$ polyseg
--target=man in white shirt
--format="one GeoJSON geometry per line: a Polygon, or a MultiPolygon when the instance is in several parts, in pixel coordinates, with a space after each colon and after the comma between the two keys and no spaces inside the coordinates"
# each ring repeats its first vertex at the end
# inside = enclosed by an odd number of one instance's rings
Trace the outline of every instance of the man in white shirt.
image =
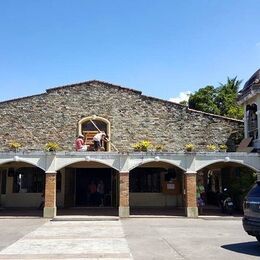
{"type": "Polygon", "coordinates": [[[107,141],[106,139],[106,135],[104,131],[100,131],[102,132],[96,134],[93,138],[94,144],[94,150],[96,151],[100,151],[101,147],[101,142],[103,141],[107,141]]]}

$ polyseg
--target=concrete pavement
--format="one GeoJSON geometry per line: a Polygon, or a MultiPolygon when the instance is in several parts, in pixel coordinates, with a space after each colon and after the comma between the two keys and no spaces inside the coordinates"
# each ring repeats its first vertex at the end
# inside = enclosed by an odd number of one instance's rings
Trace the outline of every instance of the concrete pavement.
{"type": "Polygon", "coordinates": [[[0,220],[0,251],[12,244],[23,237],[27,234],[33,231],[42,225],[45,224],[48,220],[42,218],[28,217],[11,218],[11,217],[5,218],[7,217],[1,217],[0,220]]]}
{"type": "Polygon", "coordinates": [[[260,256],[260,244],[252,237],[247,235],[242,228],[241,218],[227,217],[205,217],[197,219],[191,219],[178,217],[180,218],[130,218],[122,221],[125,234],[134,259],[142,260],[147,259],[190,259],[194,260],[199,259],[214,259],[229,260],[233,258],[237,260],[255,259],[260,256]]]}
{"type": "MultiPolygon", "coordinates": [[[[0,259],[135,259],[139,260],[152,259],[214,259],[229,260],[234,257],[237,260],[260,258],[260,246],[254,237],[248,236],[243,229],[240,217],[202,217],[198,219],[188,219],[183,217],[145,218],[131,218],[111,221],[69,221],[65,220],[61,221],[50,221],[35,219],[27,219],[28,223],[22,222],[24,226],[29,225],[26,236],[21,235],[27,232],[24,229],[17,241],[11,240],[5,245],[0,252],[0,259]]],[[[22,220],[10,219],[1,219],[0,222],[6,228],[2,231],[1,227],[1,240],[8,240],[8,234],[4,237],[4,232],[7,232],[9,226],[10,230],[9,235],[13,232],[19,232],[19,226],[16,226],[17,230],[12,228],[14,222],[22,220]]]]}
{"type": "Polygon", "coordinates": [[[34,231],[26,235],[15,243],[4,249],[0,253],[0,259],[84,259],[88,258],[95,259],[132,259],[131,255],[120,221],[49,221],[34,231]]]}

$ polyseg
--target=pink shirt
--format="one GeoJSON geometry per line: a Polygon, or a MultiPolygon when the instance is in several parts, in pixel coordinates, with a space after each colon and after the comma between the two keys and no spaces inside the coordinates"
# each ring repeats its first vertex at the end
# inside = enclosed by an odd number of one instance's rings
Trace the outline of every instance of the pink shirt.
{"type": "Polygon", "coordinates": [[[77,138],[75,143],[76,151],[78,151],[83,148],[84,142],[85,141],[81,138],[77,138]]]}

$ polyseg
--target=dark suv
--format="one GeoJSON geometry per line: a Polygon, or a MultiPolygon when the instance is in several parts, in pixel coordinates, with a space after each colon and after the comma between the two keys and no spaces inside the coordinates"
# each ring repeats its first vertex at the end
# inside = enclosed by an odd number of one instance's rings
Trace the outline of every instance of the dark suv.
{"type": "Polygon", "coordinates": [[[243,225],[245,231],[250,235],[255,236],[258,241],[260,242],[260,181],[257,181],[255,185],[250,190],[245,198],[243,206],[244,210],[243,225]]]}

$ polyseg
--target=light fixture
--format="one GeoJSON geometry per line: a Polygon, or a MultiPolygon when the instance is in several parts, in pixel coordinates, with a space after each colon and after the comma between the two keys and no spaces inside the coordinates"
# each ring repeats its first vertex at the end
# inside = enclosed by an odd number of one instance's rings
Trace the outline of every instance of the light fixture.
{"type": "Polygon", "coordinates": [[[19,156],[14,156],[14,161],[19,161],[19,159],[20,161],[19,156]]]}
{"type": "Polygon", "coordinates": [[[229,162],[230,160],[230,158],[229,157],[225,157],[224,160],[225,162],[229,162]]]}

